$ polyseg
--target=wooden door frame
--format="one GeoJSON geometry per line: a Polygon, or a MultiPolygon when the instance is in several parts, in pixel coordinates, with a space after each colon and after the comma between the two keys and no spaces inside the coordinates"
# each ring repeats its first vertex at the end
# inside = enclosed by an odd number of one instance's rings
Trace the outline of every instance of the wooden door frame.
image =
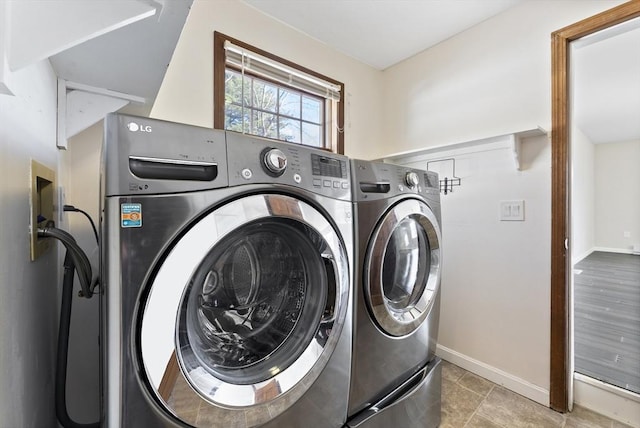
{"type": "Polygon", "coordinates": [[[568,275],[571,271],[565,242],[569,242],[570,220],[569,203],[570,141],[570,131],[569,102],[570,80],[569,43],[580,38],[640,16],[640,0],[633,0],[563,28],[552,33],[552,130],[551,134],[552,156],[552,199],[551,250],[551,316],[550,365],[550,408],[562,412],[568,411],[570,354],[569,337],[569,279],[568,275]]]}

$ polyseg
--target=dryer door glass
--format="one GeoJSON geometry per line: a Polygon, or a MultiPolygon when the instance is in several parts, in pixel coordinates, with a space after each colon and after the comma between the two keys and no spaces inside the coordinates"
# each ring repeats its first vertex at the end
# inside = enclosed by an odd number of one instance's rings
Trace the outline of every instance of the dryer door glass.
{"type": "Polygon", "coordinates": [[[147,385],[154,396],[179,419],[194,426],[205,425],[212,420],[235,420],[242,409],[257,426],[282,413],[304,394],[323,370],[336,347],[346,319],[350,288],[347,252],[340,236],[332,224],[318,209],[296,198],[275,194],[259,194],[243,197],[216,208],[187,227],[158,262],[140,305],[139,328],[136,344],[147,385]],[[201,425],[190,419],[194,407],[207,410],[207,419],[201,425]]]}
{"type": "Polygon", "coordinates": [[[413,218],[409,217],[402,220],[394,229],[389,239],[382,265],[382,284],[383,292],[386,302],[391,310],[404,311],[414,306],[425,291],[426,281],[430,268],[430,249],[426,232],[419,222],[413,218]]]}
{"type": "Polygon", "coordinates": [[[383,217],[381,222],[372,235],[366,260],[365,293],[368,305],[374,319],[378,325],[385,333],[395,336],[401,336],[409,334],[419,327],[430,311],[440,282],[440,229],[435,215],[425,203],[412,199],[403,201],[392,207],[383,217]]]}

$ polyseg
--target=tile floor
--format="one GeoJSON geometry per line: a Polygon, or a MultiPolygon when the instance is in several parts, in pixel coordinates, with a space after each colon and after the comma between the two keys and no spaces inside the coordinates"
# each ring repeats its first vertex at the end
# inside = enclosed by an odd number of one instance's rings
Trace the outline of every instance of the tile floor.
{"type": "Polygon", "coordinates": [[[522,427],[539,428],[630,428],[629,426],[610,419],[587,409],[575,405],[572,413],[561,414],[521,396],[487,380],[443,360],[442,385],[442,418],[440,428],[518,428],[522,427]]]}

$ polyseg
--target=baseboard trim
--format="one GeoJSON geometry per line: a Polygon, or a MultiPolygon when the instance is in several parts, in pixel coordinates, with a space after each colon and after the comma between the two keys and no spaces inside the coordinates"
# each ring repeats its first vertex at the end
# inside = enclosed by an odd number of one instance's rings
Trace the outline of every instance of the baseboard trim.
{"type": "Polygon", "coordinates": [[[541,387],[506,372],[441,345],[437,345],[436,353],[439,357],[475,374],[493,382],[521,395],[549,408],[549,391],[541,387]]]}
{"type": "Polygon", "coordinates": [[[595,251],[597,251],[596,247],[593,247],[588,250],[584,252],[577,256],[573,256],[572,259],[572,265],[574,265],[581,261],[587,257],[592,253],[595,251]]]}
{"type": "Polygon", "coordinates": [[[578,373],[574,373],[574,403],[598,413],[636,428],[640,428],[640,395],[615,387],[578,373]]]}
{"type": "Polygon", "coordinates": [[[632,249],[631,248],[627,249],[614,248],[602,247],[596,247],[592,250],[594,251],[605,252],[613,253],[628,254],[634,254],[632,249]]]}

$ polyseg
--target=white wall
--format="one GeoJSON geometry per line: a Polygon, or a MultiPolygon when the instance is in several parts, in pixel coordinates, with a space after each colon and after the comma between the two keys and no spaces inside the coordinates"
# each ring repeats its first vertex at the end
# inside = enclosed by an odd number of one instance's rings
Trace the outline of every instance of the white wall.
{"type": "MultiPolygon", "coordinates": [[[[522,386],[521,393],[544,403],[549,388],[550,202],[550,151],[546,148],[520,177],[490,159],[478,160],[482,168],[474,168],[460,190],[443,198],[443,214],[446,258],[443,280],[443,295],[439,342],[452,355],[468,368],[484,374],[488,373],[522,386]],[[534,215],[522,224],[496,223],[496,199],[525,199],[526,215],[534,215]]],[[[558,1],[540,0],[523,3],[397,65],[383,72],[384,108],[384,141],[394,141],[393,145],[376,146],[374,157],[386,157],[390,154],[433,146],[482,139],[540,127],[550,131],[551,115],[551,69],[550,34],[554,31],[617,5],[622,1],[558,1]]]]}
{"type": "Polygon", "coordinates": [[[232,0],[205,1],[195,0],[152,110],[151,117],[213,128],[213,32],[218,31],[328,76],[344,83],[346,88],[345,119],[345,155],[366,158],[371,157],[372,151],[383,143],[381,136],[381,106],[383,101],[381,97],[381,72],[354,60],[303,34],[279,22],[269,18],[243,3],[232,0]]]}
{"type": "Polygon", "coordinates": [[[0,398],[0,428],[34,428],[55,427],[54,394],[54,368],[58,315],[59,263],[57,246],[34,262],[30,262],[30,249],[28,229],[30,221],[30,168],[32,159],[58,172],[58,153],[56,147],[56,78],[47,60],[11,73],[11,88],[16,96],[0,95],[0,398]]]}
{"type": "Polygon", "coordinates": [[[570,194],[571,200],[571,255],[573,264],[577,263],[592,252],[595,246],[595,211],[596,207],[595,192],[596,187],[595,160],[595,146],[580,130],[577,126],[573,126],[571,134],[571,190],[570,194]]]}
{"type": "Polygon", "coordinates": [[[640,168],[637,163],[640,158],[640,141],[594,144],[576,127],[572,128],[572,185],[571,189],[572,231],[572,259],[574,264],[595,250],[631,253],[633,249],[633,244],[640,244],[640,183],[640,168]],[[627,231],[629,236],[625,237],[627,231]]]}
{"type": "Polygon", "coordinates": [[[625,142],[600,144],[595,146],[595,201],[595,247],[617,251],[632,252],[632,244],[640,244],[640,141],[629,141],[625,142]],[[629,232],[629,237],[624,236],[624,232],[629,232]]]}

